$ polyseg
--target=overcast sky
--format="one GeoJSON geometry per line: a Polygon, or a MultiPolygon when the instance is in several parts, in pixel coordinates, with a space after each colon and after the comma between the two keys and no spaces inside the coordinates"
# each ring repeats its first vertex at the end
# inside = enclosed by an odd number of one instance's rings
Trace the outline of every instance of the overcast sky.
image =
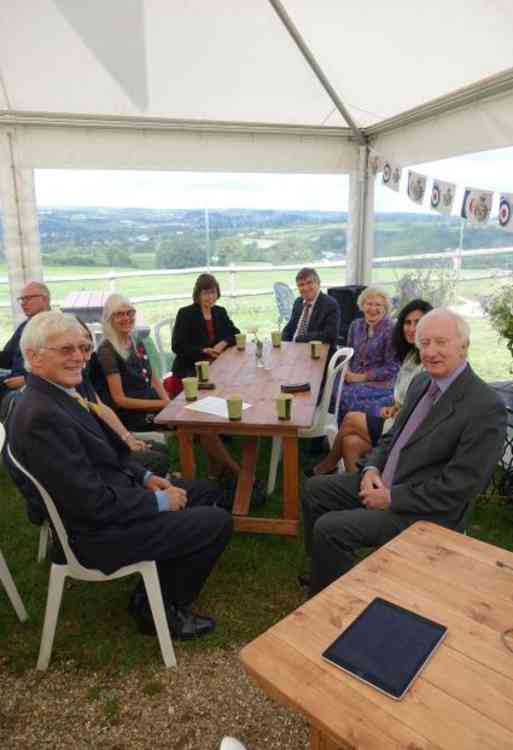
{"type": "MultiPolygon", "coordinates": [[[[349,179],[347,175],[294,175],[175,172],[36,170],[36,198],[40,207],[65,206],[137,207],[146,208],[231,208],[321,210],[347,210],[349,179]]],[[[513,148],[508,148],[411,167],[429,176],[457,183],[460,190],[456,197],[454,214],[458,214],[463,189],[467,187],[513,192],[513,148]]],[[[381,175],[378,175],[376,189],[376,212],[391,211],[430,212],[412,203],[406,195],[407,170],[403,170],[400,195],[381,185],[381,175]]],[[[494,207],[499,202],[495,195],[494,207]]]]}

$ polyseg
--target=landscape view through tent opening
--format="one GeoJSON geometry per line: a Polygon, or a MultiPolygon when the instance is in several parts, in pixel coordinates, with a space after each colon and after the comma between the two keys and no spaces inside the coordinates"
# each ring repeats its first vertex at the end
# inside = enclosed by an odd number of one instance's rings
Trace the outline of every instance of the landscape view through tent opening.
{"type": "MultiPolygon", "coordinates": [[[[45,280],[50,286],[53,304],[58,306],[69,292],[80,290],[119,291],[135,301],[150,326],[189,302],[195,276],[209,267],[220,281],[224,305],[242,330],[258,326],[259,335],[267,337],[279,318],[271,286],[281,280],[293,288],[296,269],[309,264],[319,269],[323,286],[344,285],[349,181],[346,175],[285,175],[112,171],[36,170],[36,189],[45,280]]],[[[429,176],[457,183],[453,214],[445,217],[429,209],[429,193],[420,207],[409,200],[406,193],[407,170],[403,170],[402,182],[398,194],[383,186],[381,173],[376,176],[373,283],[384,286],[399,306],[413,286],[436,304],[449,304],[470,322],[472,333],[470,361],[485,380],[504,380],[509,374],[511,358],[503,340],[499,340],[485,315],[486,301],[493,290],[511,279],[513,236],[497,226],[498,192],[513,190],[513,148],[445,160],[411,168],[429,176]],[[490,222],[477,226],[459,218],[463,192],[468,185],[495,191],[490,222]],[[492,249],[496,252],[479,255],[475,251],[492,249]]],[[[4,343],[13,332],[7,284],[0,286],[0,343],[4,343]]],[[[7,274],[2,244],[2,274],[7,274]]]]}

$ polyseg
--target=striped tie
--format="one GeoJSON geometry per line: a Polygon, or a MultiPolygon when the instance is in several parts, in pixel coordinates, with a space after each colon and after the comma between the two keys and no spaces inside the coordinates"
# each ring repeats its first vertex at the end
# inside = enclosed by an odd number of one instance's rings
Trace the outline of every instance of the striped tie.
{"type": "Polygon", "coordinates": [[[310,312],[312,306],[311,303],[305,303],[302,316],[296,335],[296,339],[305,336],[307,332],[309,320],[310,312]]]}

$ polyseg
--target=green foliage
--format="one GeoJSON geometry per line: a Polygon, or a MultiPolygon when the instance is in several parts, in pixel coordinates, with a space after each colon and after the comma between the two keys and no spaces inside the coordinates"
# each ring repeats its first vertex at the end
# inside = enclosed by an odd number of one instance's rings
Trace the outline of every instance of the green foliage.
{"type": "Polygon", "coordinates": [[[492,294],[485,304],[485,311],[490,321],[492,326],[499,336],[505,339],[507,347],[513,357],[513,284],[509,283],[502,286],[492,294]]]}
{"type": "Polygon", "coordinates": [[[190,232],[177,235],[171,239],[163,241],[157,249],[155,261],[157,268],[184,268],[202,266],[206,263],[206,256],[204,244],[193,233],[190,232]]]}
{"type": "Polygon", "coordinates": [[[454,273],[450,270],[441,268],[437,269],[419,269],[405,274],[396,282],[396,294],[393,299],[395,309],[399,311],[411,300],[419,298],[429,302],[435,307],[450,305],[454,298],[456,279],[454,273]]]}
{"type": "Polygon", "coordinates": [[[304,263],[314,260],[315,256],[314,249],[302,239],[297,237],[289,237],[279,242],[271,248],[272,260],[273,264],[282,264],[299,262],[304,263]]]}
{"type": "Polygon", "coordinates": [[[105,253],[109,266],[125,266],[132,267],[132,260],[130,254],[127,249],[120,247],[113,246],[109,246],[105,251],[105,253]]]}
{"type": "Polygon", "coordinates": [[[88,266],[93,267],[100,265],[95,258],[88,255],[66,254],[65,256],[56,253],[51,255],[47,254],[42,254],[43,266],[59,266],[63,265],[72,266],[88,266]]]}

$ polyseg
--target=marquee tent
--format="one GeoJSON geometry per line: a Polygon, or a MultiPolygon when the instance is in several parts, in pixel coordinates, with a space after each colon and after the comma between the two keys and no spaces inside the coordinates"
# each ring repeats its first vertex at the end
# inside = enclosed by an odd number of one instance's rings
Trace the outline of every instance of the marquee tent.
{"type": "Polygon", "coordinates": [[[348,250],[348,281],[367,281],[372,258],[373,178],[368,169],[369,147],[404,165],[513,145],[513,17],[509,0],[370,0],[366,3],[347,0],[112,0],[7,0],[0,11],[0,199],[3,211],[4,237],[13,300],[24,280],[42,276],[34,185],[34,168],[340,173],[350,174],[350,226],[348,250]]]}

